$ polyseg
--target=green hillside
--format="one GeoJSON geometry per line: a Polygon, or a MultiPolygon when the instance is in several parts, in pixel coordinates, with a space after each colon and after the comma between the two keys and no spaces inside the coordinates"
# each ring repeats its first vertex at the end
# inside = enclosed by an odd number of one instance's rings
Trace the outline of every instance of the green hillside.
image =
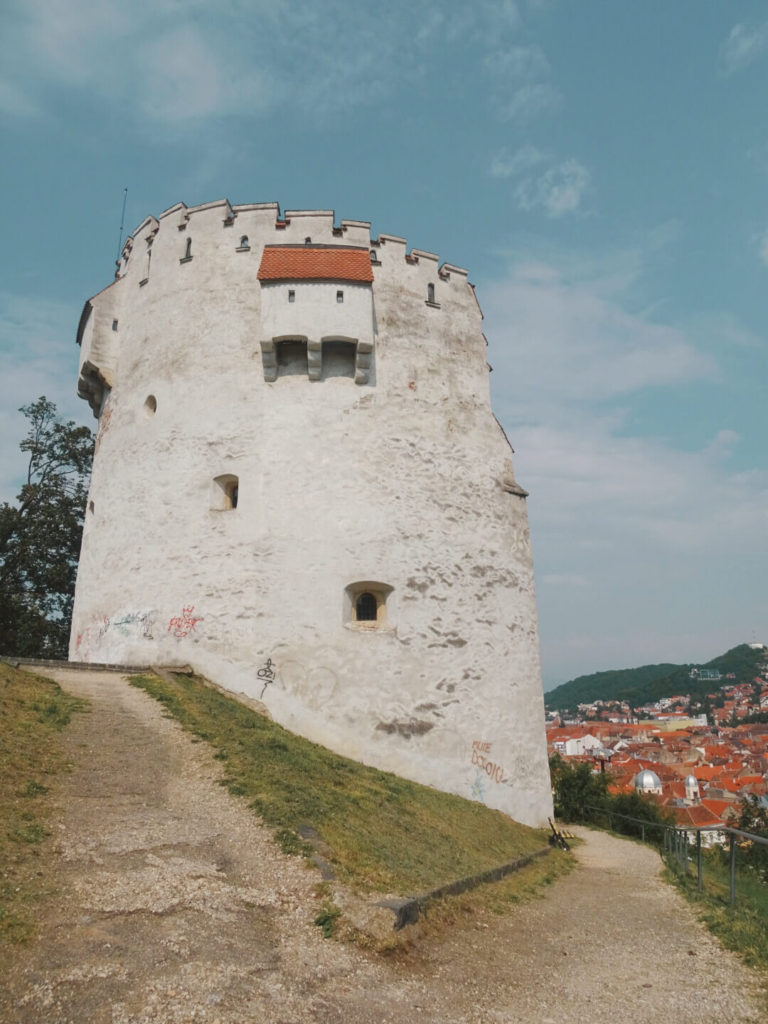
{"type": "Polygon", "coordinates": [[[634,707],[661,698],[688,693],[693,701],[700,701],[709,693],[717,692],[724,685],[751,681],[768,658],[768,652],[742,644],[705,663],[645,665],[637,668],[606,671],[581,676],[559,686],[545,694],[546,705],[550,709],[574,711],[578,704],[601,700],[626,700],[634,707]],[[737,678],[717,681],[690,679],[690,670],[695,665],[699,668],[706,668],[720,671],[723,676],[732,672],[737,678]]]}

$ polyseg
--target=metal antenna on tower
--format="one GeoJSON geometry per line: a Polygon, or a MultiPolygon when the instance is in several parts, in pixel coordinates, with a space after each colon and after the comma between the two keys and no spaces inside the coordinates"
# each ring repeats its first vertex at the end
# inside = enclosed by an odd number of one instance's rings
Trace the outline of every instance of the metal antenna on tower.
{"type": "Polygon", "coordinates": [[[122,248],[122,241],[124,226],[124,221],[126,206],[128,188],[126,186],[123,191],[123,197],[120,228],[119,231],[119,238],[116,259],[116,264],[119,266],[122,248]]]}

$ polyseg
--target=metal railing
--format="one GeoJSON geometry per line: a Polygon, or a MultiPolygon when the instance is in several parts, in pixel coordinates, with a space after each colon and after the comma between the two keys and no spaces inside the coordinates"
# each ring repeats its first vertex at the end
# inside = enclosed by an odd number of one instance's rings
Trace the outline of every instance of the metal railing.
{"type": "MultiPolygon", "coordinates": [[[[584,809],[606,818],[608,831],[633,836],[658,847],[664,861],[671,869],[688,876],[690,866],[695,862],[691,850],[695,847],[695,860],[698,892],[704,892],[704,867],[705,843],[702,838],[703,833],[715,834],[724,838],[723,846],[727,845],[728,879],[728,902],[731,907],[736,905],[737,885],[737,860],[740,849],[754,843],[768,848],[768,838],[728,826],[716,825],[686,827],[649,821],[612,811],[604,807],[585,805],[584,809]],[[630,831],[613,827],[616,820],[632,823],[636,827],[630,831]]],[[[713,852],[721,844],[715,841],[709,847],[713,852]]],[[[592,824],[599,825],[593,818],[592,824]]]]}

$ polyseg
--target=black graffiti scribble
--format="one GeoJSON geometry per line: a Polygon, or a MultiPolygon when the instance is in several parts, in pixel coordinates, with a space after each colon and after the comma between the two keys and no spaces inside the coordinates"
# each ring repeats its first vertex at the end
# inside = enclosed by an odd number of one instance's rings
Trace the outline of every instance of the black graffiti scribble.
{"type": "Polygon", "coordinates": [[[275,680],[275,672],[273,668],[273,664],[271,658],[268,658],[264,667],[257,671],[257,677],[264,680],[264,685],[259,698],[262,699],[267,687],[275,680]]]}

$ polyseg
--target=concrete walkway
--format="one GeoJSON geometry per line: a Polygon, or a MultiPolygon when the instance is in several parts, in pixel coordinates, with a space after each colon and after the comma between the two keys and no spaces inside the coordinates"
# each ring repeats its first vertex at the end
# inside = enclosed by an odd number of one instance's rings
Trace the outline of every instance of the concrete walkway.
{"type": "Polygon", "coordinates": [[[659,856],[639,845],[585,830],[577,869],[540,898],[502,917],[480,914],[438,939],[427,939],[389,961],[323,938],[315,925],[317,876],[300,859],[283,856],[243,804],[231,798],[218,783],[220,769],[208,750],[163,715],[162,708],[116,673],[49,670],[65,689],[92,701],[90,713],[76,716],[66,736],[75,770],[60,778],[55,822],[59,893],[45,909],[39,939],[22,951],[0,992],[0,1019],[6,1024],[180,1024],[216,1024],[334,1022],[349,1024],[545,1024],[674,1022],[678,1024],[768,1021],[768,1005],[758,991],[758,979],[712,939],[678,895],[659,880],[659,856]]]}

